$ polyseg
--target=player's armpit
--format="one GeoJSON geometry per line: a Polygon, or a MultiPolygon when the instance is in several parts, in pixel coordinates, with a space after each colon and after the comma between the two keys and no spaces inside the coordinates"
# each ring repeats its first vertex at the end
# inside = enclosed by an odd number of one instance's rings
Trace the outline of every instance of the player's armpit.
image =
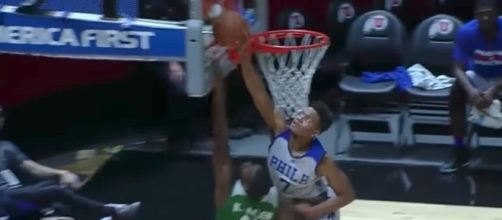
{"type": "Polygon", "coordinates": [[[332,212],[334,212],[347,205],[351,203],[355,198],[355,194],[353,190],[352,186],[348,178],[342,170],[338,168],[332,158],[325,155],[318,167],[317,172],[319,176],[324,176],[327,180],[330,187],[335,191],[336,197],[331,198],[317,205],[312,207],[312,214],[317,217],[326,215],[332,212]]]}

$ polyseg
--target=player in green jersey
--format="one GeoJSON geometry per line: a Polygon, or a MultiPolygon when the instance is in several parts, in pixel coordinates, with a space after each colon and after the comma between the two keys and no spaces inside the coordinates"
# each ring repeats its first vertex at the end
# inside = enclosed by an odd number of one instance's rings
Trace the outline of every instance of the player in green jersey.
{"type": "Polygon", "coordinates": [[[232,162],[229,153],[227,120],[226,115],[226,95],[224,85],[224,80],[222,76],[216,76],[214,90],[212,94],[212,118],[214,143],[212,161],[214,173],[215,188],[214,193],[216,213],[216,220],[270,220],[275,219],[276,208],[278,199],[276,190],[272,185],[267,168],[259,164],[246,162],[239,166],[237,180],[234,182],[232,167],[232,162]]]}

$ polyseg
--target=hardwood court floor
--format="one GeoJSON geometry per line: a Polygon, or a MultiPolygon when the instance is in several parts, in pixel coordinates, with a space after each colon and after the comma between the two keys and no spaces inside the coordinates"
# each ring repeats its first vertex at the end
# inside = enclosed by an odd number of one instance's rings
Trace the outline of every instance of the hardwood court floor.
{"type": "Polygon", "coordinates": [[[415,203],[379,201],[361,200],[357,200],[342,210],[341,215],[341,219],[346,220],[472,220],[476,219],[483,220],[502,220],[502,209],[498,208],[475,207],[469,206],[442,205],[415,203]]]}

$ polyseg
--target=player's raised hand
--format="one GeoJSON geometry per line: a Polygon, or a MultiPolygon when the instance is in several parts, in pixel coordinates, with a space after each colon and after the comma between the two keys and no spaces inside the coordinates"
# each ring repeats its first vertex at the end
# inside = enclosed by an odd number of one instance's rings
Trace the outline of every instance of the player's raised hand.
{"type": "Polygon", "coordinates": [[[82,185],[82,184],[79,178],[76,174],[66,171],[65,171],[61,173],[59,177],[59,181],[60,185],[64,187],[68,187],[74,189],[79,189],[82,185]]]}
{"type": "Polygon", "coordinates": [[[224,77],[234,70],[235,70],[236,66],[234,62],[233,63],[230,57],[229,50],[225,47],[221,46],[217,44],[214,44],[206,50],[206,56],[210,58],[211,60],[211,64],[216,72],[220,74],[224,77]]]}
{"type": "Polygon", "coordinates": [[[484,93],[478,90],[473,91],[475,92],[471,92],[470,97],[471,102],[474,106],[480,110],[482,110],[490,106],[491,104],[491,100],[489,100],[486,98],[484,93]]]}

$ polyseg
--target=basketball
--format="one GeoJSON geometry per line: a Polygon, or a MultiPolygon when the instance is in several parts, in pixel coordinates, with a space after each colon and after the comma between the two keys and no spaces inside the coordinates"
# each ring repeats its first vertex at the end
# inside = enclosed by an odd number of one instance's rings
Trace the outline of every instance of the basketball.
{"type": "Polygon", "coordinates": [[[203,13],[203,17],[205,20],[213,18],[219,14],[223,9],[228,10],[235,10],[237,9],[236,4],[236,0],[204,0],[202,1],[203,13]]]}
{"type": "Polygon", "coordinates": [[[238,12],[231,10],[224,10],[220,15],[213,20],[213,31],[216,43],[222,46],[232,48],[237,48],[241,46],[244,42],[248,40],[249,34],[249,30],[247,22],[244,19],[238,12]]]}

